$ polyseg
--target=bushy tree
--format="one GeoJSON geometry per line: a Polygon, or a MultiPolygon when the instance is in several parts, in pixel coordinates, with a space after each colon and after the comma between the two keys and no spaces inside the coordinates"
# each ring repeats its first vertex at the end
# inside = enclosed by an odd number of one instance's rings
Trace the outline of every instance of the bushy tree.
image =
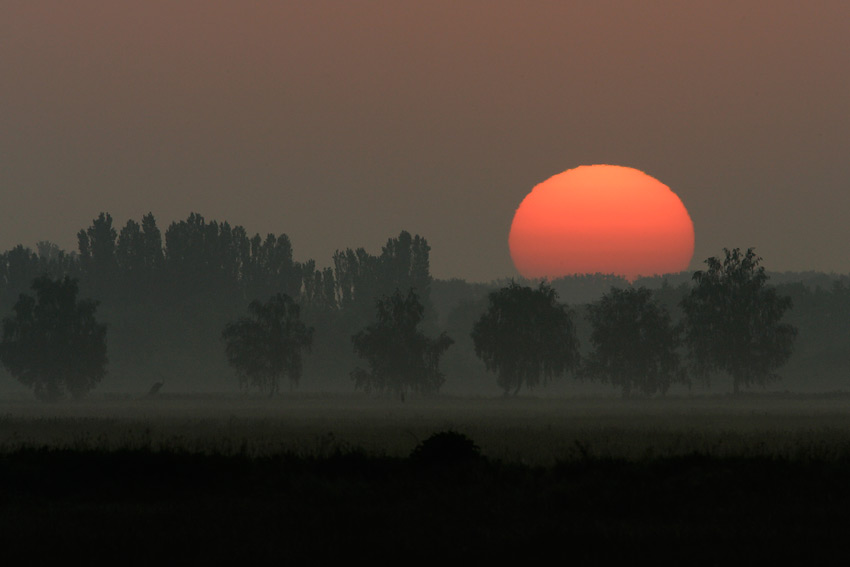
{"type": "Polygon", "coordinates": [[[744,254],[737,248],[733,250],[724,249],[725,257],[723,261],[713,256],[706,260],[707,270],[696,272],[693,277],[695,285],[682,302],[685,319],[685,339],[694,373],[707,382],[713,372],[725,372],[732,376],[734,392],[738,393],[741,386],[762,385],[779,377],[774,372],[790,358],[797,331],[792,325],[780,323],[784,313],[793,306],[790,297],[778,295],[776,289],[765,285],[768,278],[763,267],[759,265],[762,259],[750,248],[744,254]]]}
{"type": "Polygon", "coordinates": [[[678,329],[673,326],[668,312],[653,299],[652,292],[644,287],[623,289],[613,288],[600,299],[589,305],[587,316],[593,328],[590,339],[593,349],[582,365],[582,376],[605,381],[622,388],[623,397],[629,397],[635,390],[647,395],[666,392],[673,383],[685,381],[685,376],[677,349],[680,342],[678,329]]]}
{"type": "Polygon", "coordinates": [[[508,286],[489,294],[488,309],[475,324],[471,334],[477,355],[483,360],[488,370],[498,373],[498,383],[507,395],[512,391],[515,396],[523,385],[530,389],[555,377],[575,369],[579,361],[578,343],[570,311],[557,301],[557,294],[550,286],[541,283],[538,289],[521,286],[513,282],[508,286]]]}
{"type": "Polygon", "coordinates": [[[3,337],[0,343],[0,360],[13,377],[32,389],[38,399],[55,400],[69,394],[75,398],[81,397],[95,387],[105,377],[107,361],[106,326],[97,322],[95,316],[98,303],[90,300],[77,300],[78,288],[77,281],[67,277],[55,280],[43,275],[32,282],[35,297],[23,293],[13,307],[14,315],[3,320],[3,337]]]}
{"type": "Polygon", "coordinates": [[[357,388],[362,388],[368,391],[390,392],[404,399],[407,392],[427,394],[436,393],[444,382],[444,375],[439,369],[439,359],[454,341],[443,332],[435,340],[427,337],[418,329],[425,310],[412,288],[405,297],[397,289],[393,295],[383,297],[376,302],[376,321],[365,329],[352,336],[355,353],[369,363],[369,371],[357,367],[351,374],[357,388]]]}
{"type": "Polygon", "coordinates": [[[225,326],[222,336],[226,343],[226,352],[229,363],[236,369],[242,388],[248,390],[254,386],[271,397],[279,391],[279,379],[284,375],[296,386],[302,374],[302,351],[311,347],[313,329],[306,326],[300,319],[300,307],[286,294],[276,294],[266,302],[254,301],[248,306],[252,316],[241,318],[225,326]]]}

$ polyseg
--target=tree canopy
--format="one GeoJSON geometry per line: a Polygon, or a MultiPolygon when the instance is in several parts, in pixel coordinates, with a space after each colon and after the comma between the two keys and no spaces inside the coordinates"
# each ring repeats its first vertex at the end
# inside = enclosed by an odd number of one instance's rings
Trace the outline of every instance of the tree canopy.
{"type": "Polygon", "coordinates": [[[234,367],[240,379],[240,386],[247,390],[254,386],[271,397],[278,392],[280,377],[285,376],[296,386],[302,374],[302,351],[311,347],[313,329],[306,326],[300,319],[300,307],[287,295],[278,293],[265,302],[254,301],[248,306],[252,316],[241,318],[225,326],[222,336],[226,343],[226,352],[229,363],[234,367]]]}
{"type": "Polygon", "coordinates": [[[397,290],[392,295],[383,297],[376,302],[376,321],[352,337],[355,353],[368,362],[369,371],[357,367],[351,374],[356,387],[369,391],[390,392],[404,399],[407,392],[426,394],[436,393],[444,382],[444,375],[439,369],[440,356],[455,342],[443,332],[435,339],[428,338],[418,329],[424,314],[424,308],[415,292],[411,288],[405,297],[397,290]]]}
{"type": "Polygon", "coordinates": [[[32,388],[37,398],[44,400],[55,400],[69,394],[75,398],[81,397],[95,387],[105,376],[107,363],[106,326],[97,322],[95,316],[98,303],[90,300],[77,300],[78,288],[77,281],[68,277],[58,280],[43,275],[32,282],[35,297],[23,293],[13,307],[14,315],[3,320],[3,337],[0,343],[0,360],[9,372],[22,383],[32,388]]]}
{"type": "Polygon", "coordinates": [[[513,282],[508,286],[489,294],[488,309],[475,324],[471,334],[474,343],[476,355],[483,360],[488,370],[498,373],[498,383],[506,395],[512,391],[515,396],[523,385],[530,389],[555,377],[575,369],[579,361],[578,343],[570,310],[557,301],[557,292],[542,282],[537,289],[521,286],[513,282]]]}
{"type": "Polygon", "coordinates": [[[761,261],[752,248],[744,252],[737,248],[733,250],[724,249],[725,257],[723,261],[713,256],[704,261],[709,269],[696,272],[693,277],[695,285],[681,303],[685,316],[685,340],[688,347],[691,364],[696,375],[708,382],[712,373],[725,372],[732,376],[734,392],[738,393],[741,386],[760,385],[779,378],[774,371],[786,363],[792,352],[797,330],[792,326],[781,322],[783,315],[793,306],[790,297],[778,295],[776,289],[765,285],[768,279],[761,261]]]}
{"type": "Polygon", "coordinates": [[[677,350],[680,342],[678,329],[672,325],[669,313],[653,299],[653,293],[644,287],[623,289],[613,288],[601,298],[588,306],[588,318],[592,325],[591,342],[594,348],[582,364],[582,376],[609,382],[622,389],[624,397],[629,397],[635,390],[647,395],[666,392],[673,383],[684,381],[685,377],[677,350]]]}

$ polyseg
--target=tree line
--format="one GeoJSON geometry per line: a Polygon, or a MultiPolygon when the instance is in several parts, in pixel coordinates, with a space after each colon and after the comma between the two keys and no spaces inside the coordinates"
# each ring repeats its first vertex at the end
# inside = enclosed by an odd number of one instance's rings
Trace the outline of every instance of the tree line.
{"type": "Polygon", "coordinates": [[[782,320],[792,301],[767,284],[766,274],[753,250],[725,250],[725,258],[710,258],[677,303],[669,302],[670,291],[612,286],[600,299],[587,305],[583,319],[561,302],[551,285],[528,286],[510,282],[486,293],[486,302],[456,306],[447,317],[439,317],[431,300],[430,249],[425,239],[402,231],[374,256],[361,248],[336,251],[331,268],[317,269],[314,261],[296,262],[287,235],[250,236],[242,227],[202,219],[197,213],[170,225],[163,238],[151,213],[116,230],[110,215],[103,213],[78,234],[78,251],[69,254],[48,243],[39,243],[35,252],[19,246],[0,256],[0,284],[6,313],[0,357],[7,371],[44,398],[84,394],[106,376],[106,326],[93,319],[99,304],[109,324],[110,353],[118,351],[123,371],[141,359],[184,360],[189,364],[231,365],[242,387],[275,394],[283,377],[296,386],[308,365],[313,374],[347,375],[356,388],[400,396],[437,393],[446,380],[440,361],[457,339],[470,349],[506,394],[516,394],[524,387],[531,389],[565,373],[618,386],[624,395],[664,393],[674,384],[697,380],[707,383],[718,373],[730,374],[735,389],[776,380],[775,370],[789,360],[797,330],[782,320]],[[451,327],[451,317],[466,309],[467,328],[440,333],[438,321],[451,327]],[[582,356],[576,330],[584,320],[589,324],[588,351],[582,356]],[[85,371],[66,366],[74,354],[85,361],[85,371]],[[49,351],[50,355],[27,367],[25,357],[49,351]],[[62,347],[48,347],[48,337],[63,337],[62,347]],[[77,293],[94,300],[76,300],[77,293]],[[673,323],[673,310],[682,315],[673,323]]]}
{"type": "Polygon", "coordinates": [[[99,317],[108,325],[111,381],[127,390],[153,376],[168,383],[193,381],[200,387],[219,389],[229,381],[226,356],[222,353],[220,335],[223,325],[241,315],[249,303],[283,293],[297,301],[308,324],[317,329],[313,343],[314,356],[305,363],[311,375],[333,376],[349,371],[357,357],[352,351],[350,336],[369,322],[375,299],[399,289],[415,289],[426,310],[426,321],[433,326],[435,317],[428,298],[430,285],[429,248],[424,238],[404,232],[389,240],[377,256],[361,248],[337,250],[330,267],[318,268],[314,260],[295,261],[290,240],[285,234],[250,235],[243,227],[207,220],[195,213],[161,231],[152,213],[138,221],[130,220],[119,230],[108,213],[102,213],[77,234],[78,250],[69,253],[48,242],[40,242],[33,251],[20,245],[0,255],[0,313],[9,314],[21,293],[31,293],[30,285],[37,277],[68,278],[77,281],[80,295],[99,302],[99,317]]]}

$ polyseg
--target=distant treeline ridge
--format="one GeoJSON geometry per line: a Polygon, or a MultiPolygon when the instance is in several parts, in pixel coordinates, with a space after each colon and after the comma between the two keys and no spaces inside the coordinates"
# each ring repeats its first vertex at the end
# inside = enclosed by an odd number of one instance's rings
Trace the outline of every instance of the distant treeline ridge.
{"type": "MultiPolygon", "coordinates": [[[[338,249],[328,267],[318,267],[314,260],[295,261],[291,241],[285,234],[251,235],[242,227],[209,220],[195,213],[169,226],[163,235],[151,213],[116,230],[111,215],[102,213],[78,233],[78,249],[70,253],[49,242],[39,242],[34,250],[21,245],[0,254],[0,312],[5,317],[21,293],[29,293],[31,282],[40,275],[69,276],[79,281],[81,296],[100,300],[98,317],[109,325],[109,377],[101,388],[116,391],[141,391],[155,381],[163,381],[173,390],[231,390],[235,385],[223,353],[221,331],[225,324],[244,313],[248,302],[283,292],[300,303],[305,321],[315,329],[313,348],[305,362],[304,388],[351,390],[349,371],[357,365],[350,338],[373,319],[376,300],[397,290],[414,289],[425,308],[424,326],[430,334],[443,329],[456,341],[444,359],[448,391],[498,393],[498,389],[474,353],[469,333],[486,306],[487,294],[508,282],[469,283],[459,279],[435,280],[430,275],[430,248],[425,238],[404,231],[389,240],[377,255],[360,248],[338,249]]],[[[771,281],[795,303],[787,319],[800,329],[796,351],[783,373],[793,379],[784,381],[785,387],[805,389],[845,389],[850,370],[850,279],[847,275],[812,273],[772,274],[771,281]]],[[[628,281],[613,275],[599,274],[558,279],[551,282],[561,301],[577,309],[577,333],[583,348],[590,333],[583,306],[614,287],[629,287],[628,281]]],[[[688,272],[664,277],[644,278],[632,284],[652,288],[654,297],[676,318],[681,315],[679,304],[691,284],[688,272]]],[[[565,388],[583,386],[572,381],[565,388]]]]}

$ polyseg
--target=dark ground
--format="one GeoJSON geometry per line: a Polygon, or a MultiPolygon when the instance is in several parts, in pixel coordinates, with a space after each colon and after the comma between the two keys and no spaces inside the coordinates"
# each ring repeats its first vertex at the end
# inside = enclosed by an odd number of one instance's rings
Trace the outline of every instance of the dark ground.
{"type": "Polygon", "coordinates": [[[0,455],[0,537],[5,553],[25,552],[31,560],[69,559],[76,556],[142,564],[175,558],[193,561],[294,561],[301,564],[343,559],[421,563],[435,561],[523,561],[544,559],[582,564],[641,562],[709,565],[757,563],[841,564],[850,554],[850,458],[824,460],[693,455],[625,460],[595,458],[591,455],[544,468],[447,455],[416,459],[371,456],[354,449],[319,458],[283,454],[263,457],[206,455],[142,449],[108,451],[22,448],[0,455]]]}

